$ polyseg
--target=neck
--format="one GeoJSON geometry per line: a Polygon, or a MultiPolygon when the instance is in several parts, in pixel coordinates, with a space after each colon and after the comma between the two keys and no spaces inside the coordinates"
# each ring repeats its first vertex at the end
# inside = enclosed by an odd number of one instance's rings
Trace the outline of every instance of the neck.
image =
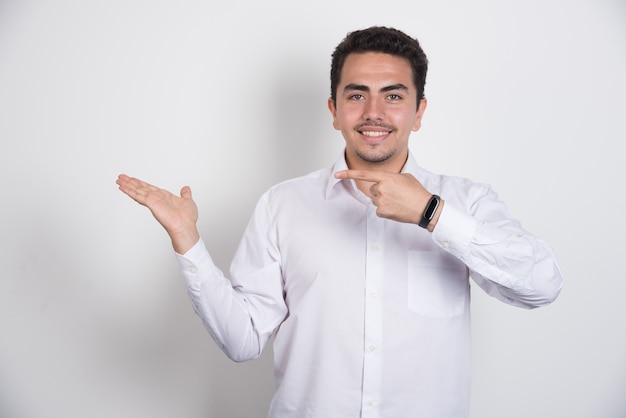
{"type": "MultiPolygon", "coordinates": [[[[352,170],[375,171],[393,173],[400,173],[406,163],[408,156],[408,149],[402,157],[397,155],[388,160],[380,162],[372,162],[364,160],[355,155],[349,155],[347,152],[345,156],[348,168],[352,170]]],[[[375,183],[359,180],[355,180],[355,184],[359,190],[371,198],[370,188],[375,183]]]]}
{"type": "Polygon", "coordinates": [[[378,162],[373,162],[362,159],[356,155],[352,155],[346,152],[345,157],[348,168],[352,170],[379,171],[394,173],[400,173],[406,163],[408,156],[408,150],[401,155],[396,155],[384,161],[378,162]]]}

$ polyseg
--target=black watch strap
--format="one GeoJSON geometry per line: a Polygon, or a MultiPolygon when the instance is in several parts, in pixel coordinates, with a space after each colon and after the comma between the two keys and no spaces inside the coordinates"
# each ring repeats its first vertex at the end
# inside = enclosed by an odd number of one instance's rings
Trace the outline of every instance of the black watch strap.
{"type": "Polygon", "coordinates": [[[440,203],[440,196],[433,194],[428,203],[424,211],[421,219],[418,225],[423,228],[427,228],[427,227],[433,218],[438,207],[440,203]]]}

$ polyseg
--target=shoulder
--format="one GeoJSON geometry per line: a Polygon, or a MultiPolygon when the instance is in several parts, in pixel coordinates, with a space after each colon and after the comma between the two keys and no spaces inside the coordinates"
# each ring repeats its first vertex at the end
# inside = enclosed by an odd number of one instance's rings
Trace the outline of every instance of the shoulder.
{"type": "Polygon", "coordinates": [[[272,186],[263,193],[262,198],[268,203],[290,201],[295,203],[296,200],[302,200],[303,198],[310,199],[316,196],[322,197],[326,185],[331,173],[331,168],[323,168],[304,175],[288,179],[280,182],[272,186]]]}
{"type": "Polygon", "coordinates": [[[449,175],[434,173],[419,166],[415,174],[418,179],[424,186],[428,190],[432,193],[440,195],[443,199],[458,206],[468,209],[484,198],[493,199],[497,200],[497,195],[489,184],[482,182],[478,182],[463,176],[449,175]]]}
{"type": "Polygon", "coordinates": [[[454,195],[467,196],[484,193],[488,193],[491,188],[488,184],[474,181],[466,177],[455,175],[449,175],[436,173],[427,169],[419,164],[413,154],[410,154],[405,167],[405,171],[416,177],[424,187],[432,193],[443,195],[448,194],[454,195]]]}

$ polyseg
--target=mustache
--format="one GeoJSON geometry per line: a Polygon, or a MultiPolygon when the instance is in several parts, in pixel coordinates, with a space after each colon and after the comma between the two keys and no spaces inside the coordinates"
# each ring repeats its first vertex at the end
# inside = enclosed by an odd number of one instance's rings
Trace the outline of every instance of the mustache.
{"type": "Polygon", "coordinates": [[[381,122],[380,122],[367,121],[360,124],[355,127],[356,130],[361,130],[366,127],[373,127],[382,128],[386,129],[390,131],[395,131],[395,129],[393,126],[385,124],[381,122]]]}

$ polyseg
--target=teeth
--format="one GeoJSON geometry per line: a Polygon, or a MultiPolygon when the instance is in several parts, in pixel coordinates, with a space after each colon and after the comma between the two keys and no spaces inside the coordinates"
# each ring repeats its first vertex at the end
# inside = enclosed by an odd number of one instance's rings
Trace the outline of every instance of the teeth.
{"type": "Polygon", "coordinates": [[[374,131],[362,131],[361,133],[366,136],[373,137],[383,136],[388,134],[388,132],[374,131]]]}

